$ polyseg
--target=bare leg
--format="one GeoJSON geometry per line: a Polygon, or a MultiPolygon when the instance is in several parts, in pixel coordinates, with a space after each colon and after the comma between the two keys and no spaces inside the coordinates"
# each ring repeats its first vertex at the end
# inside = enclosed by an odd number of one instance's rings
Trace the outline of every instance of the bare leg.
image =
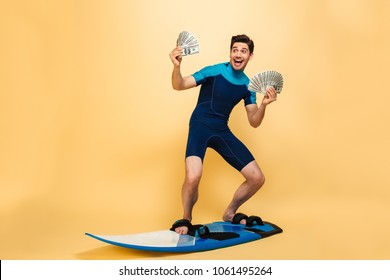
{"type": "MultiPolygon", "coordinates": [[[[232,221],[233,218],[238,208],[250,198],[261,188],[265,181],[265,178],[261,170],[257,164],[256,161],[252,161],[244,167],[241,171],[246,180],[239,186],[234,195],[232,200],[225,211],[223,215],[223,221],[232,221]]],[[[246,223],[243,220],[242,223],[246,223]]]]}
{"type": "MultiPolygon", "coordinates": [[[[186,158],[186,162],[185,166],[186,170],[185,176],[185,180],[182,187],[182,197],[183,215],[183,219],[192,220],[192,211],[194,206],[197,201],[198,197],[198,190],[199,184],[202,174],[202,170],[203,166],[202,162],[200,158],[196,156],[191,156],[186,158]]],[[[188,234],[188,227],[179,227],[174,230],[180,234],[188,234]]]]}

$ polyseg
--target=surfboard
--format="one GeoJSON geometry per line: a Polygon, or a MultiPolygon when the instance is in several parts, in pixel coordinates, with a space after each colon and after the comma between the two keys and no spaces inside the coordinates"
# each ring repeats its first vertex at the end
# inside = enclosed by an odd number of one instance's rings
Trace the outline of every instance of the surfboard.
{"type": "Polygon", "coordinates": [[[88,233],[84,233],[88,236],[109,244],[138,250],[158,252],[195,252],[213,250],[241,244],[258,240],[283,232],[281,228],[272,223],[267,222],[263,222],[263,225],[257,225],[250,227],[239,224],[233,224],[229,222],[214,222],[203,225],[207,227],[209,234],[203,235],[202,237],[197,234],[194,236],[177,234],[176,232],[169,230],[164,230],[144,233],[121,235],[99,235],[88,233]]]}

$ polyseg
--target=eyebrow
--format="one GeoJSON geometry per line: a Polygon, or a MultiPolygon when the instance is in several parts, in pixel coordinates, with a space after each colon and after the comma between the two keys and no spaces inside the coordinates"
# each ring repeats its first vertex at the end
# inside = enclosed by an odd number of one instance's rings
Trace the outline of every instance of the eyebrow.
{"type": "MultiPolygon", "coordinates": [[[[241,48],[249,51],[249,49],[245,47],[241,48]]],[[[238,47],[232,47],[232,49],[238,49],[238,47]]]]}

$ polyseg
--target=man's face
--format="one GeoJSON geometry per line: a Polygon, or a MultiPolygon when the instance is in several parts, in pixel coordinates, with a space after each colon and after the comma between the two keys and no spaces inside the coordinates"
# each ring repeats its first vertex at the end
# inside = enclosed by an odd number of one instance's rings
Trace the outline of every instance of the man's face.
{"type": "Polygon", "coordinates": [[[230,54],[230,63],[234,70],[239,70],[243,71],[245,68],[247,64],[252,57],[253,53],[252,54],[250,53],[248,45],[245,43],[237,42],[233,44],[230,54]]]}

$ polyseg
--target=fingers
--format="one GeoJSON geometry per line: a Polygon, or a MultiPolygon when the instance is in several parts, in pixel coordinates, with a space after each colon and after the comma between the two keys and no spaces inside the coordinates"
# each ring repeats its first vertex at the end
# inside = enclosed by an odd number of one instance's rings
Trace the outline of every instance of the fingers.
{"type": "Polygon", "coordinates": [[[182,57],[181,58],[182,52],[182,48],[178,46],[169,54],[172,61],[175,65],[180,64],[182,57]]]}
{"type": "Polygon", "coordinates": [[[182,52],[182,48],[178,46],[170,53],[170,56],[175,58],[179,56],[181,56],[182,52]]]}
{"type": "Polygon", "coordinates": [[[188,228],[184,226],[183,227],[179,227],[175,229],[175,232],[181,235],[187,234],[188,232],[188,228]]]}
{"type": "Polygon", "coordinates": [[[274,87],[271,86],[267,88],[263,101],[263,103],[267,105],[277,100],[277,95],[276,91],[274,87]]]}
{"type": "Polygon", "coordinates": [[[266,91],[269,97],[275,99],[277,99],[277,94],[275,88],[273,86],[269,86],[271,87],[268,87],[266,91]]]}

